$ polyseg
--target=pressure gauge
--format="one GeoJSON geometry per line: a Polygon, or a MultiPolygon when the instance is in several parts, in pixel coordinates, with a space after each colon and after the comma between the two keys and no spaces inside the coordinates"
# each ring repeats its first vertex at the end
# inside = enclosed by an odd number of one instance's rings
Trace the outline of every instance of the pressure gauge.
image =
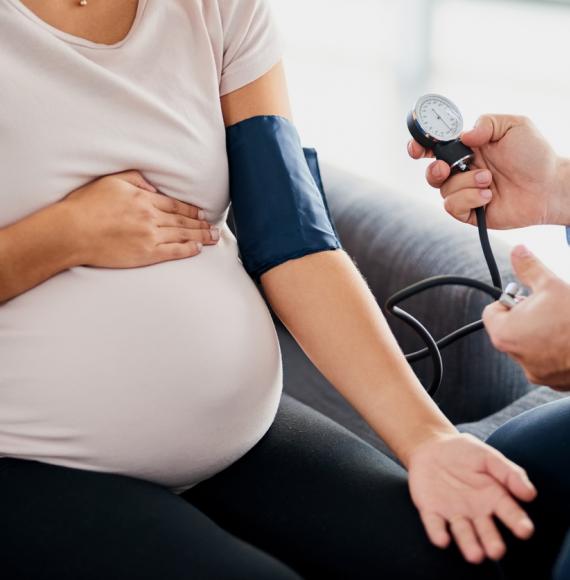
{"type": "Polygon", "coordinates": [[[447,98],[436,94],[429,94],[419,98],[413,109],[409,114],[407,120],[408,128],[414,139],[424,147],[433,151],[436,157],[445,161],[451,166],[452,172],[467,171],[474,156],[473,151],[464,145],[459,138],[463,128],[463,118],[457,106],[447,98]]]}
{"type": "Polygon", "coordinates": [[[430,94],[422,97],[418,100],[408,119],[410,131],[416,140],[425,147],[431,148],[440,141],[446,142],[456,140],[460,135],[463,128],[463,120],[459,109],[448,99],[442,96],[434,94],[430,94]]]}

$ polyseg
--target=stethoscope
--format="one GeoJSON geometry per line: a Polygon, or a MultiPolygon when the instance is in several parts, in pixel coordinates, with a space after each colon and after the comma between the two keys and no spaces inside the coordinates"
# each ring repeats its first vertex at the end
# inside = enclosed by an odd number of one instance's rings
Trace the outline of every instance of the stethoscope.
{"type": "MultiPolygon", "coordinates": [[[[405,355],[409,363],[431,356],[434,369],[432,382],[427,388],[427,392],[433,397],[440,386],[443,378],[443,365],[441,350],[460,339],[484,328],[483,321],[479,320],[468,324],[439,340],[434,339],[424,325],[410,314],[398,306],[402,302],[426,290],[446,285],[467,286],[484,292],[510,309],[516,305],[522,295],[520,285],[511,282],[503,291],[502,281],[490,243],[486,223],[485,208],[475,209],[480,242],[493,285],[466,277],[447,275],[433,277],[414,284],[398,292],[389,298],[386,303],[386,310],[412,327],[427,345],[424,349],[405,355]]],[[[460,135],[463,129],[463,118],[457,106],[445,97],[435,94],[428,94],[419,99],[407,118],[408,129],[415,140],[425,148],[432,151],[437,159],[445,161],[451,168],[452,174],[469,171],[475,156],[473,151],[461,142],[460,135]]]]}

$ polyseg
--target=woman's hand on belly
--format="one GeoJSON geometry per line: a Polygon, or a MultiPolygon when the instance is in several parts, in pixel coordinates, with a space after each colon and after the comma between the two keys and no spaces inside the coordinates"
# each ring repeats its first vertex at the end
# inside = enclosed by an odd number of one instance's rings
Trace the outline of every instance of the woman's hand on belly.
{"type": "Polygon", "coordinates": [[[219,231],[202,219],[203,215],[200,208],[160,194],[137,170],[102,177],[72,192],[60,203],[67,206],[75,233],[81,265],[111,268],[135,268],[167,261],[191,257],[200,253],[203,244],[214,245],[219,239],[219,231]]]}

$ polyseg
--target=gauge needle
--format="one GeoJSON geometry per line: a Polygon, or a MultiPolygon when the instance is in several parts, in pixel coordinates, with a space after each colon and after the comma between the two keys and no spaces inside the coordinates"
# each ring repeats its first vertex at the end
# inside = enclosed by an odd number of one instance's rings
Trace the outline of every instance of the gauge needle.
{"type": "Polygon", "coordinates": [[[446,127],[450,130],[451,130],[451,128],[445,121],[437,112],[436,110],[432,108],[432,110],[438,119],[443,122],[446,127]]]}

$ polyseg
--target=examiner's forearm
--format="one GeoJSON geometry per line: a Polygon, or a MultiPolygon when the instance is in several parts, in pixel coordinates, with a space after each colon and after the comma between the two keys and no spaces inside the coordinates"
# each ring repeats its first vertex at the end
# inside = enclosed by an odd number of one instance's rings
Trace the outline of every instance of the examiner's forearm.
{"type": "Polygon", "coordinates": [[[0,230],[0,304],[38,285],[58,273],[76,265],[75,246],[68,227],[70,218],[67,207],[60,203],[56,203],[0,230]]]}
{"type": "Polygon", "coordinates": [[[261,281],[268,300],[276,313],[314,364],[386,442],[406,465],[413,450],[421,443],[433,437],[456,432],[454,427],[444,416],[426,393],[406,361],[379,307],[361,275],[345,252],[341,250],[314,254],[284,263],[264,274],[261,281]]]}

